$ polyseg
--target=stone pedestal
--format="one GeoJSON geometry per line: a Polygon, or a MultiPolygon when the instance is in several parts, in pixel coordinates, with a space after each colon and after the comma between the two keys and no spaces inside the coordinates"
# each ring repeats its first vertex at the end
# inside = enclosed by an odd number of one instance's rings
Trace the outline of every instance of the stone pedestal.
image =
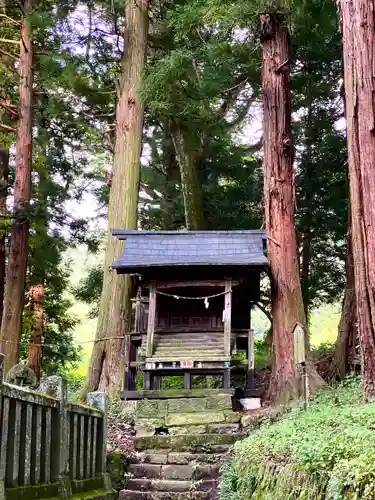
{"type": "Polygon", "coordinates": [[[150,436],[161,434],[188,434],[225,433],[237,430],[240,419],[240,415],[232,410],[232,399],[231,395],[218,393],[207,397],[191,398],[179,398],[160,400],[142,400],[137,402],[136,413],[135,426],[137,437],[150,436]]]}

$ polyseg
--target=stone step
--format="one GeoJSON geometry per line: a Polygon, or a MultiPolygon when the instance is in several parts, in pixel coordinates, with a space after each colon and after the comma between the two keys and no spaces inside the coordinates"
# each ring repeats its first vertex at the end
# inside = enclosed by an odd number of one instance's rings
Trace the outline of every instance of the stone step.
{"type": "Polygon", "coordinates": [[[134,478],[138,478],[176,480],[184,480],[182,481],[191,480],[198,481],[204,479],[211,479],[217,477],[219,472],[220,464],[188,464],[184,465],[170,464],[163,465],[155,464],[144,463],[140,464],[131,464],[128,469],[134,478]]]}
{"type": "Polygon", "coordinates": [[[236,442],[239,438],[239,436],[235,434],[208,434],[186,435],[177,434],[172,436],[154,436],[136,437],[134,441],[135,451],[156,450],[166,450],[180,452],[217,453],[216,445],[230,445],[236,442]]]}
{"type": "Polygon", "coordinates": [[[193,481],[185,480],[166,480],[154,479],[136,478],[134,479],[130,479],[127,484],[127,490],[152,492],[159,491],[174,492],[178,493],[190,491],[211,491],[217,488],[217,480],[213,479],[200,481],[197,483],[193,481]]]}
{"type": "Polygon", "coordinates": [[[147,492],[128,490],[122,490],[119,495],[119,500],[209,500],[214,498],[211,492],[201,492],[197,491],[193,492],[184,492],[180,493],[172,492],[147,492]]]}
{"type": "Polygon", "coordinates": [[[164,452],[141,452],[131,459],[132,464],[148,463],[153,464],[174,464],[181,465],[205,463],[215,463],[220,461],[225,452],[208,454],[204,453],[195,453],[181,452],[177,453],[173,452],[168,453],[164,452]]]}

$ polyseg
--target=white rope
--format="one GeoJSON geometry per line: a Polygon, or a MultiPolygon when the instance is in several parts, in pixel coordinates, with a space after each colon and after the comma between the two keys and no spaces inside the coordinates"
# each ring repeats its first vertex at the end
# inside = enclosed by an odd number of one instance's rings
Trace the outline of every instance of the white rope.
{"type": "Polygon", "coordinates": [[[185,300],[201,300],[208,301],[209,299],[225,295],[232,292],[232,289],[225,291],[216,294],[205,296],[194,297],[188,296],[184,296],[162,292],[157,290],[156,293],[160,295],[171,297],[178,300],[180,299],[185,300]]]}
{"type": "Polygon", "coordinates": [[[156,290],[157,294],[169,297],[171,297],[177,300],[181,299],[184,300],[203,300],[204,302],[205,308],[208,309],[209,307],[209,301],[210,299],[225,295],[232,292],[232,289],[228,289],[230,290],[225,291],[215,294],[207,296],[192,297],[190,296],[182,296],[174,294],[171,294],[163,292],[156,290]]]}

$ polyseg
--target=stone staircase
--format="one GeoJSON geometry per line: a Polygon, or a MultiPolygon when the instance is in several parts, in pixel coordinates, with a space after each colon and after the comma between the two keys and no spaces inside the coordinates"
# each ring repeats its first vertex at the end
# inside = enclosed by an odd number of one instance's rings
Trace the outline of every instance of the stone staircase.
{"type": "Polygon", "coordinates": [[[240,438],[240,414],[231,411],[231,396],[221,394],[214,397],[195,399],[179,399],[159,401],[141,401],[138,410],[138,418],[136,423],[137,435],[135,442],[136,455],[129,467],[130,478],[125,489],[119,495],[119,500],[187,500],[204,499],[217,500],[217,494],[219,470],[225,456],[232,445],[240,438]],[[151,407],[154,407],[153,418],[146,419],[145,413],[151,413],[151,407]],[[152,422],[159,427],[152,428],[152,422]],[[160,428],[160,419],[164,422],[160,428]],[[165,435],[157,435],[162,431],[165,435]],[[147,419],[148,425],[144,424],[147,419]],[[158,408],[159,413],[155,413],[158,408]]]}

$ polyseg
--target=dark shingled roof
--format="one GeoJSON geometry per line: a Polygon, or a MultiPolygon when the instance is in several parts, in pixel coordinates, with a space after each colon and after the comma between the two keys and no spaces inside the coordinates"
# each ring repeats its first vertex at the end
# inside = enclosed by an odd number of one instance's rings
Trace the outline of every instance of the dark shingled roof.
{"type": "Polygon", "coordinates": [[[264,266],[268,263],[263,250],[264,231],[255,230],[231,231],[141,231],[112,229],[112,235],[122,240],[126,240],[124,252],[113,264],[111,268],[131,271],[132,269],[159,266],[219,265],[264,266]]]}

